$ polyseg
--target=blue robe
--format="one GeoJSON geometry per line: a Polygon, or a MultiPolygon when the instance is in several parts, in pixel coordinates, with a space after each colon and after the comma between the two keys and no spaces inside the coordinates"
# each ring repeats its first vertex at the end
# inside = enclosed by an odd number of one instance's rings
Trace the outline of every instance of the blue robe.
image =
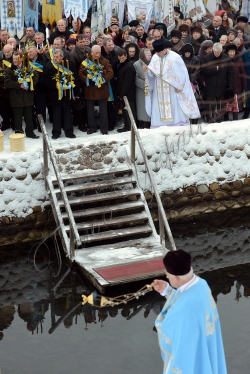
{"type": "Polygon", "coordinates": [[[227,372],[219,318],[218,311],[210,289],[205,281],[197,276],[187,289],[182,292],[169,287],[168,291],[167,300],[161,312],[157,318],[155,324],[158,334],[159,343],[164,364],[163,374],[226,374],[227,372]]]}

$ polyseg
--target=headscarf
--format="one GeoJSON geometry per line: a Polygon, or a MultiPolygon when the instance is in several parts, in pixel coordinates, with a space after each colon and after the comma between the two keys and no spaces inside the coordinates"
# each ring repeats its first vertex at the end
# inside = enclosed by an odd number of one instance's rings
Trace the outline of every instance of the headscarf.
{"type": "Polygon", "coordinates": [[[139,53],[139,58],[143,63],[144,64],[149,65],[150,61],[147,60],[145,56],[145,50],[152,52],[147,48],[142,48],[139,53]]]}

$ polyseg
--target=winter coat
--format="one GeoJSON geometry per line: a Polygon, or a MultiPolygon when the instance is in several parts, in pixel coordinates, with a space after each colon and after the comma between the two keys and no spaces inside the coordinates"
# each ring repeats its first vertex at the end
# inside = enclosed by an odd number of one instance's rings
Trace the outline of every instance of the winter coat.
{"type": "Polygon", "coordinates": [[[231,60],[233,65],[234,83],[233,88],[234,92],[238,97],[238,101],[239,111],[243,110],[242,100],[241,99],[241,95],[243,91],[247,90],[247,78],[244,66],[244,63],[242,59],[236,55],[236,57],[231,60]]]}
{"type": "MultiPolygon", "coordinates": [[[[4,98],[8,98],[10,97],[10,93],[9,88],[8,90],[4,84],[4,78],[2,77],[0,81],[0,99],[1,97],[4,98]]],[[[11,63],[12,63],[12,57],[8,59],[4,57],[4,56],[3,54],[3,60],[5,60],[11,63]]],[[[2,60],[2,59],[0,59],[0,63],[1,67],[3,63],[2,60]]],[[[6,69],[6,67],[3,68],[6,69]]]]}
{"type": "Polygon", "coordinates": [[[65,32],[61,32],[57,29],[53,32],[51,34],[49,38],[48,37],[49,44],[53,44],[55,38],[63,36],[67,40],[72,33],[73,32],[70,32],[66,27],[66,31],[65,32]]]}
{"type": "Polygon", "coordinates": [[[70,53],[69,56],[69,60],[73,62],[75,65],[77,72],[78,72],[82,62],[83,61],[86,59],[86,54],[90,55],[91,53],[91,48],[87,47],[87,46],[82,49],[76,46],[70,53]]]}
{"type": "Polygon", "coordinates": [[[111,52],[108,53],[106,52],[104,47],[102,45],[101,50],[101,54],[104,58],[108,60],[112,67],[114,74],[116,73],[117,67],[119,63],[118,54],[118,52],[119,48],[115,47],[114,48],[111,52]]]}
{"type": "Polygon", "coordinates": [[[100,63],[103,67],[103,72],[102,76],[105,80],[105,84],[104,82],[99,88],[96,86],[94,84],[90,79],[89,82],[90,86],[86,86],[86,82],[87,74],[86,67],[81,64],[78,74],[79,78],[82,83],[84,83],[84,91],[83,93],[84,99],[89,100],[97,100],[108,99],[109,95],[109,91],[108,82],[112,79],[114,75],[112,67],[108,60],[104,58],[101,55],[100,59],[100,63]]]}
{"type": "MultiPolygon", "coordinates": [[[[41,82],[42,82],[43,72],[38,72],[39,79],[37,85],[36,83],[35,92],[38,94],[44,93],[45,90],[44,87],[41,82]]],[[[36,62],[43,66],[44,66],[47,61],[45,57],[41,54],[38,53],[36,62]]]]}
{"type": "Polygon", "coordinates": [[[136,100],[137,118],[139,121],[143,121],[150,122],[151,118],[147,115],[145,108],[145,96],[144,89],[145,77],[145,73],[142,68],[143,62],[140,58],[139,60],[134,63],[134,67],[136,72],[135,84],[136,88],[136,100]]]}
{"type": "MultiPolygon", "coordinates": [[[[69,92],[69,90],[66,90],[66,95],[63,96],[63,100],[58,100],[58,91],[56,86],[56,82],[53,78],[57,72],[57,70],[50,61],[49,61],[45,63],[44,68],[43,75],[41,80],[41,84],[45,86],[49,91],[49,96],[50,102],[52,106],[61,106],[67,102],[69,103],[70,99],[69,92]]],[[[74,96],[79,96],[80,94],[80,89],[79,82],[75,66],[70,60],[69,63],[69,68],[73,73],[74,79],[75,77],[74,84],[75,84],[74,91],[74,96]]],[[[64,65],[66,68],[67,64],[65,58],[64,61],[64,65]]],[[[71,100],[73,99],[71,95],[71,100]]]]}
{"type": "MultiPolygon", "coordinates": [[[[4,70],[4,83],[6,87],[10,90],[10,105],[13,107],[23,107],[32,106],[34,103],[34,91],[27,90],[27,91],[21,88],[21,84],[17,82],[17,76],[15,72],[17,68],[17,67],[13,65],[9,68],[6,68],[5,72],[4,70]]],[[[35,70],[33,73],[33,82],[34,86],[37,84],[39,77],[38,73],[35,70]]]]}
{"type": "Polygon", "coordinates": [[[217,59],[212,51],[205,58],[205,65],[202,70],[205,80],[205,91],[207,97],[211,97],[218,98],[223,96],[224,92],[227,87],[233,87],[234,81],[233,70],[233,66],[231,61],[226,54],[222,53],[217,59]],[[219,69],[216,67],[219,66],[219,69]]]}
{"type": "Polygon", "coordinates": [[[179,54],[181,54],[181,50],[184,45],[184,42],[180,39],[177,43],[173,43],[172,38],[170,41],[172,45],[172,46],[171,50],[179,54]]]}
{"type": "Polygon", "coordinates": [[[127,59],[126,58],[125,62],[120,64],[117,71],[116,76],[117,79],[115,92],[114,96],[115,100],[118,97],[122,98],[127,95],[128,101],[135,101],[135,78],[136,72],[132,62],[127,59]]]}
{"type": "Polygon", "coordinates": [[[193,48],[190,47],[192,47],[191,44],[187,44],[183,47],[182,52],[182,58],[185,64],[188,71],[190,82],[193,83],[198,80],[199,76],[200,66],[200,62],[197,56],[194,56],[193,48]],[[189,58],[188,59],[185,55],[185,52],[190,52],[191,54],[189,58]],[[186,50],[187,46],[190,46],[189,50],[186,50]]]}
{"type": "Polygon", "coordinates": [[[223,35],[227,35],[227,29],[221,25],[219,28],[218,32],[216,34],[215,28],[211,24],[208,28],[208,30],[212,30],[214,32],[213,43],[219,42],[221,36],[223,35]]]}
{"type": "Polygon", "coordinates": [[[203,35],[202,34],[200,38],[196,40],[192,38],[191,39],[190,44],[193,46],[194,50],[194,54],[196,57],[199,53],[200,47],[202,43],[202,42],[206,40],[206,37],[203,35]]]}

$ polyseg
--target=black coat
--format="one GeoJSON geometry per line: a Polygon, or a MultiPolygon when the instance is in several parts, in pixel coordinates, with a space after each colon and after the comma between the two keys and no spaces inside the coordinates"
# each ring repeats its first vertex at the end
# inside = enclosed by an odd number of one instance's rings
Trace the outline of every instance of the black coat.
{"type": "Polygon", "coordinates": [[[200,66],[200,62],[197,56],[192,55],[188,58],[184,56],[182,56],[184,62],[188,71],[190,82],[193,83],[198,80],[199,76],[200,66]]]}
{"type": "Polygon", "coordinates": [[[191,39],[190,43],[193,47],[194,50],[194,54],[196,57],[199,53],[200,47],[203,41],[207,40],[206,39],[204,35],[203,36],[202,34],[200,38],[196,40],[192,38],[191,39]]]}
{"type": "MultiPolygon", "coordinates": [[[[38,71],[39,77],[39,78],[38,82],[35,87],[35,93],[38,94],[43,94],[45,90],[43,85],[41,84],[42,80],[43,73],[39,72],[38,71]]],[[[43,55],[38,53],[36,62],[43,66],[44,66],[47,61],[47,60],[43,55]]]]}
{"type": "Polygon", "coordinates": [[[217,98],[222,97],[226,88],[229,87],[233,88],[234,84],[233,67],[232,63],[228,56],[222,52],[220,56],[217,59],[212,51],[205,58],[206,63],[202,70],[205,81],[205,91],[207,97],[212,97],[217,98]],[[216,67],[219,66],[219,69],[216,67]]]}
{"type": "Polygon", "coordinates": [[[116,85],[114,98],[118,97],[122,98],[127,95],[128,101],[135,101],[135,80],[136,72],[132,62],[127,59],[125,62],[120,64],[117,71],[116,76],[117,80],[116,85]]]}
{"type": "Polygon", "coordinates": [[[51,33],[50,37],[48,38],[49,44],[53,44],[55,38],[63,36],[66,40],[70,38],[68,37],[73,33],[71,32],[70,32],[67,28],[65,32],[59,32],[59,31],[57,28],[55,31],[51,33]]]}
{"type": "MultiPolygon", "coordinates": [[[[64,95],[62,100],[58,100],[58,91],[56,86],[56,82],[53,78],[57,72],[57,69],[52,65],[53,64],[49,61],[45,63],[44,68],[43,74],[41,82],[49,91],[49,96],[51,105],[54,106],[62,106],[65,101],[69,102],[69,94],[67,89],[67,94],[65,97],[64,95]]],[[[69,62],[69,68],[73,73],[75,79],[74,82],[75,83],[74,94],[76,96],[80,96],[80,89],[78,77],[75,67],[75,66],[70,60],[69,62]]],[[[67,66],[66,61],[64,58],[64,63],[65,67],[67,66]]]]}
{"type": "Polygon", "coordinates": [[[79,72],[79,69],[82,62],[83,61],[86,59],[86,55],[87,53],[90,57],[91,52],[91,48],[87,47],[86,47],[83,49],[81,49],[76,46],[70,53],[69,56],[69,60],[73,62],[75,65],[77,72],[79,72]]]}
{"type": "Polygon", "coordinates": [[[216,35],[215,29],[212,24],[208,27],[208,29],[213,31],[214,32],[213,43],[219,42],[221,36],[223,35],[227,35],[227,29],[221,25],[216,35]]]}
{"type": "Polygon", "coordinates": [[[101,54],[104,58],[108,60],[112,67],[114,74],[116,73],[118,64],[119,64],[118,55],[118,50],[115,46],[114,48],[110,53],[106,53],[106,52],[103,46],[101,48],[101,54]]]}

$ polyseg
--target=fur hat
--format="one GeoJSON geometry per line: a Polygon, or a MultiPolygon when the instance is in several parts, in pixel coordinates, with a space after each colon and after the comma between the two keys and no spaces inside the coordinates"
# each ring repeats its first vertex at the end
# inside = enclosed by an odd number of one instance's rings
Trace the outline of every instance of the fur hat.
{"type": "Polygon", "coordinates": [[[182,35],[180,31],[175,29],[173,31],[172,29],[170,36],[171,34],[171,38],[174,37],[181,39],[182,37],[182,35]]]}
{"type": "Polygon", "coordinates": [[[234,50],[236,53],[238,51],[237,46],[235,44],[231,43],[227,45],[225,50],[226,52],[226,53],[231,50],[234,50]]]}
{"type": "Polygon", "coordinates": [[[191,258],[190,254],[181,249],[173,251],[169,251],[165,256],[163,260],[163,262],[167,272],[170,274],[177,276],[185,275],[189,273],[191,269],[191,258]]]}
{"type": "Polygon", "coordinates": [[[205,50],[209,48],[209,47],[213,47],[213,43],[212,40],[206,40],[201,43],[201,47],[199,47],[203,50],[205,50]]]}
{"type": "Polygon", "coordinates": [[[193,34],[195,32],[199,33],[201,36],[203,32],[201,27],[197,26],[193,26],[192,28],[191,26],[191,32],[189,33],[193,34]]]}
{"type": "Polygon", "coordinates": [[[190,30],[189,26],[185,24],[181,24],[179,27],[179,31],[184,32],[182,31],[187,31],[189,34],[190,30]]]}
{"type": "Polygon", "coordinates": [[[138,20],[132,20],[128,25],[131,27],[135,27],[139,25],[140,24],[138,20]]]}
{"type": "Polygon", "coordinates": [[[238,16],[236,21],[237,23],[240,22],[248,23],[248,17],[243,15],[239,15],[241,16],[238,16]]]}
{"type": "Polygon", "coordinates": [[[234,34],[236,37],[238,34],[238,33],[236,29],[228,29],[227,31],[227,35],[230,33],[234,34]]]}

